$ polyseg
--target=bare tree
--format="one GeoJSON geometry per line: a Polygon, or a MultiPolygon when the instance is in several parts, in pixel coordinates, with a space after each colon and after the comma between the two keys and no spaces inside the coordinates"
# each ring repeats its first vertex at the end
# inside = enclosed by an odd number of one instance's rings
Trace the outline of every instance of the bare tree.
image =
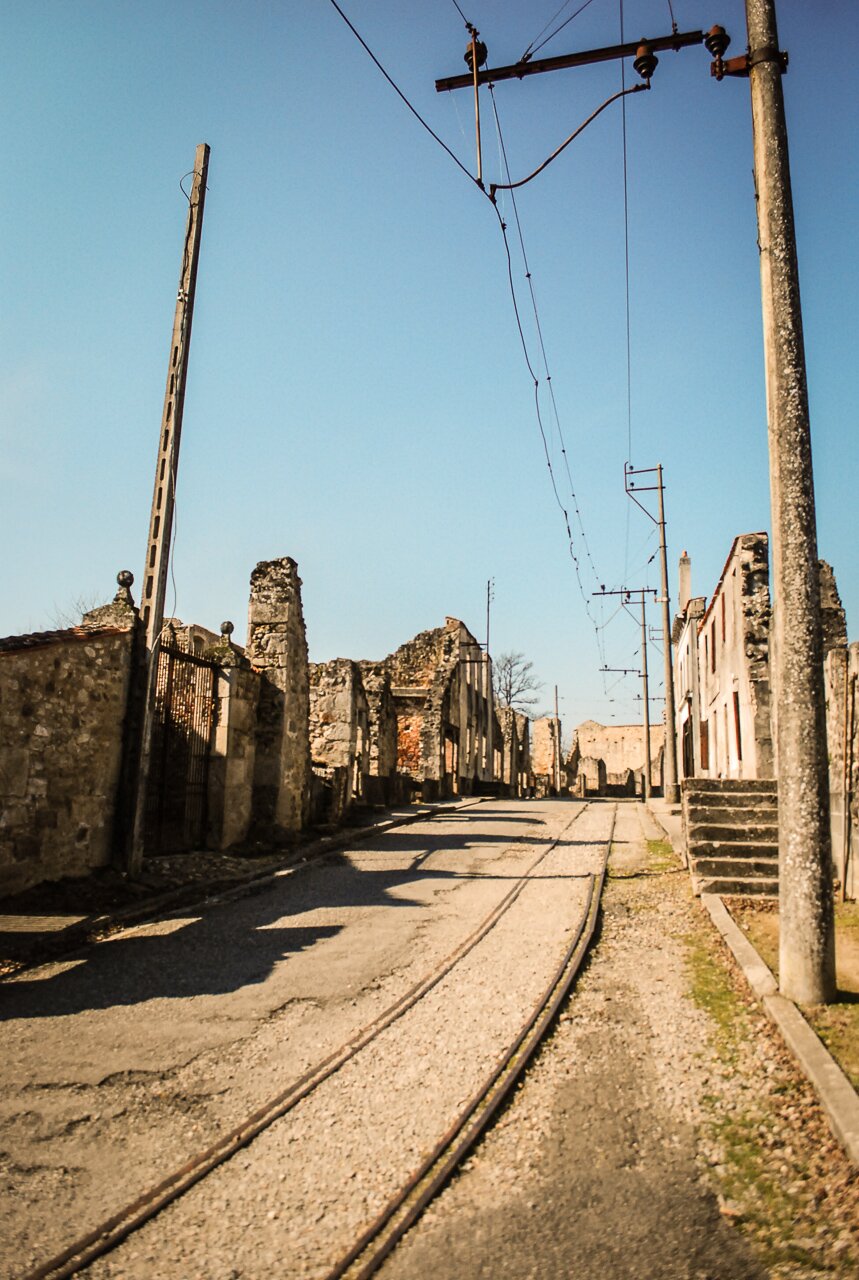
{"type": "Polygon", "coordinates": [[[533,707],[538,701],[537,692],[542,688],[542,684],[533,674],[533,663],[527,660],[521,652],[502,653],[493,659],[493,689],[496,701],[501,705],[531,716],[533,707]]]}

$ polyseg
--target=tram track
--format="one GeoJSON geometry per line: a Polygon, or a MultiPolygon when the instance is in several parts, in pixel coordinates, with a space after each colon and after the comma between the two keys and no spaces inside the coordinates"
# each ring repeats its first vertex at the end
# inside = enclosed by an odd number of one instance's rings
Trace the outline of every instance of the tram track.
{"type": "MultiPolygon", "coordinates": [[[[590,806],[584,804],[538,855],[476,928],[430,971],[385,1010],[336,1049],[203,1150],[40,1265],[27,1272],[21,1280],[56,1280],[76,1274],[106,1255],[241,1150],[320,1087],[435,988],[488,935],[513,906],[547,857],[563,842],[567,832],[590,806]]],[[[593,932],[616,812],[614,808],[599,875],[590,876],[586,907],[569,948],[548,989],[485,1086],[475,1094],[440,1144],[378,1219],[330,1274],[330,1278],[371,1274],[444,1182],[489,1122],[521,1074],[571,986],[593,932]]]]}

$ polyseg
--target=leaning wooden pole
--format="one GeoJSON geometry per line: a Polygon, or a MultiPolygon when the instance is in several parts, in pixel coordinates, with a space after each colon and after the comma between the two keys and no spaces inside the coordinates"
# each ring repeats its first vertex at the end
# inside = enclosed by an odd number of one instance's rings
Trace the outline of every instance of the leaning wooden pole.
{"type": "Polygon", "coordinates": [[[770,466],[775,607],[773,680],[777,702],[777,767],[779,808],[780,992],[802,1004],[831,1001],[835,994],[834,916],[819,577],[808,399],[788,147],[774,0],[746,0],[760,255],[770,466]]]}
{"type": "Polygon", "coordinates": [[[146,649],[146,683],[139,772],[132,839],[128,867],[132,874],[139,872],[144,857],[146,804],[150,770],[155,701],[156,675],[170,560],[179,456],[190,345],[210,148],[203,142],[196,149],[170,349],[164,404],[160,428],[141,603],[146,649]]]}
{"type": "Polygon", "coordinates": [[[176,485],[196,285],[210,148],[204,143],[197,147],[187,219],[181,269],[175,310],[164,402],[159,438],[141,606],[146,632],[147,647],[151,651],[162,630],[174,515],[176,485]]]}

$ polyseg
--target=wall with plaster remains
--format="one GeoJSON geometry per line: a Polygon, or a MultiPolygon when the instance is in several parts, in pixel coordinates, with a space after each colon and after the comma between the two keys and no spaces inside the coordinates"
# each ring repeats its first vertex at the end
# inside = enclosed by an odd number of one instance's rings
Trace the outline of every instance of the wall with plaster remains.
{"type": "Polygon", "coordinates": [[[491,681],[491,664],[482,652],[480,644],[460,620],[447,617],[444,626],[419,634],[386,659],[397,718],[398,768],[421,785],[424,800],[450,794],[469,794],[493,779],[494,744],[491,740],[495,726],[491,681]]]}
{"type": "Polygon", "coordinates": [[[110,862],[132,652],[132,628],[107,625],[7,638],[0,642],[0,893],[14,893],[44,880],[81,875],[110,862]]]}

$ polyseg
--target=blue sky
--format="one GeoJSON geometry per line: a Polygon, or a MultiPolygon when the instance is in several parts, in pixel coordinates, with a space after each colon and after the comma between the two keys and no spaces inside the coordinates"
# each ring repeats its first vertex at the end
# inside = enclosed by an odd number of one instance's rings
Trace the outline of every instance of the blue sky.
{"type": "MultiPolygon", "coordinates": [[[[545,684],[545,707],[557,682],[564,721],[640,719],[634,678],[607,690],[599,666],[636,667],[639,631],[631,618],[590,599],[597,586],[658,585],[654,529],[623,494],[623,464],[664,465],[672,597],[680,551],[690,550],[695,592],[710,594],[735,534],[769,526],[768,473],[748,84],[712,81],[704,48],[662,54],[651,92],[627,98],[631,413],[628,419],[621,107],[615,103],[517,199],[563,436],[596,576],[573,523],[584,588],[579,590],[547,469],[511,301],[503,242],[490,204],[403,107],[327,0],[51,3],[5,5],[0,90],[3,99],[0,388],[5,552],[0,580],[0,635],[49,627],[78,600],[108,599],[120,567],[141,575],[185,212],[179,184],[202,140],[212,149],[179,478],[175,571],[167,605],[184,619],[215,627],[229,617],[243,637],[249,575],[256,561],[288,553],[300,564],[311,658],[380,657],[450,613],[483,635],[486,580],[493,577],[492,650],[523,650],[545,684]],[[598,643],[584,603],[604,625],[598,643]]],[[[780,41],[792,59],[785,77],[811,402],[820,553],[834,564],[853,638],[859,613],[855,544],[857,299],[857,72],[854,6],[827,0],[779,0],[780,41]]],[[[434,79],[462,71],[466,33],[452,0],[344,0],[345,10],[406,95],[471,172],[475,164],[470,94],[435,94],[434,79]]],[[[618,62],[497,84],[495,98],[513,178],[528,174],[621,83],[618,62]]],[[[462,3],[498,64],[516,61],[559,4],[462,3]]],[[[539,56],[614,43],[620,38],[618,0],[594,0],[539,56]]],[[[724,24],[738,53],[746,46],[740,0],[673,0],[680,30],[724,24]]],[[[624,0],[626,38],[671,30],[666,0],[624,0]]],[[[540,359],[509,201],[505,202],[526,341],[540,359]]],[[[563,503],[573,507],[540,365],[546,429],[563,503]]],[[[482,94],[486,178],[501,178],[491,102],[482,94]]]]}

